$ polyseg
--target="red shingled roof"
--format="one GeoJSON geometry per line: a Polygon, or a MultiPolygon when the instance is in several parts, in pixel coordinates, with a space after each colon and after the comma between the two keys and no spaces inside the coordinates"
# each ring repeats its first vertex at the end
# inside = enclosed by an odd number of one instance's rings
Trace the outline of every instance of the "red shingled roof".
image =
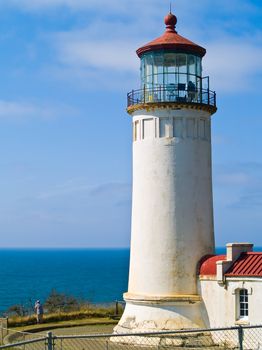
{"type": "Polygon", "coordinates": [[[262,277],[262,253],[254,252],[249,252],[245,253],[242,253],[240,256],[232,265],[228,270],[225,275],[225,276],[230,277],[237,276],[235,277],[245,276],[262,277]]]}
{"type": "Polygon", "coordinates": [[[164,34],[160,37],[154,40],[139,48],[136,52],[139,57],[146,52],[160,50],[170,50],[179,52],[183,52],[196,54],[202,57],[204,56],[206,52],[205,48],[204,48],[181,36],[176,32],[175,27],[177,20],[176,16],[170,13],[165,18],[166,30],[164,34]]]}
{"type": "Polygon", "coordinates": [[[203,257],[200,262],[199,265],[199,275],[204,276],[209,276],[216,275],[216,263],[217,261],[226,260],[226,255],[208,255],[204,257],[203,257]]]}

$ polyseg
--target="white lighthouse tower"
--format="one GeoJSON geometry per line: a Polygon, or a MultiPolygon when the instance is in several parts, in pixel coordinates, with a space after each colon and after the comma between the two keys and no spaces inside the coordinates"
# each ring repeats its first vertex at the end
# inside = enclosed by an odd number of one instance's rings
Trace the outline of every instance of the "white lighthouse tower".
{"type": "Polygon", "coordinates": [[[162,36],[138,49],[137,53],[141,61],[141,89],[128,93],[128,113],[132,116],[133,128],[133,179],[131,248],[129,281],[128,292],[124,294],[126,309],[114,332],[138,331],[205,327],[205,307],[197,290],[197,264],[203,256],[214,253],[213,212],[211,162],[211,115],[216,112],[216,104],[215,93],[209,90],[209,77],[202,77],[202,57],[207,53],[205,49],[177,34],[175,27],[177,22],[176,17],[170,13],[165,17],[166,31],[162,36]]]}

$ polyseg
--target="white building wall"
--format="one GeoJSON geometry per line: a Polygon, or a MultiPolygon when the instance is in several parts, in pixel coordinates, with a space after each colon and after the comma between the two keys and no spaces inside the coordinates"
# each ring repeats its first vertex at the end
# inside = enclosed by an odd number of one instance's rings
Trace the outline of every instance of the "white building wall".
{"type": "Polygon", "coordinates": [[[242,277],[236,278],[230,277],[232,278],[227,278],[225,284],[220,284],[215,280],[201,279],[199,283],[199,292],[201,295],[206,308],[207,314],[208,327],[214,328],[219,327],[229,327],[239,325],[257,325],[262,324],[262,278],[252,278],[242,277]],[[239,319],[238,314],[238,304],[239,302],[237,290],[244,288],[248,290],[249,315],[247,320],[239,319]]]}

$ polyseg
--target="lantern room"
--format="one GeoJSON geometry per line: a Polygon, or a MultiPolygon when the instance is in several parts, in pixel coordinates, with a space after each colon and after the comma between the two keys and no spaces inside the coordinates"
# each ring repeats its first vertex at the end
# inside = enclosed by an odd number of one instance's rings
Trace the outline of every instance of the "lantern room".
{"type": "Polygon", "coordinates": [[[166,31],[162,36],[137,49],[137,54],[141,61],[141,88],[138,90],[132,90],[128,95],[128,111],[133,110],[132,106],[140,104],[150,103],[169,102],[173,103],[194,104],[209,106],[213,114],[216,110],[216,97],[215,92],[209,90],[209,77],[202,77],[202,58],[207,51],[202,47],[183,37],[177,33],[176,29],[177,17],[170,12],[165,18],[166,31]]]}
{"type": "Polygon", "coordinates": [[[182,85],[183,84],[184,88],[189,85],[196,88],[200,87],[202,74],[201,57],[191,54],[171,52],[168,52],[164,51],[154,51],[146,53],[141,57],[141,84],[147,88],[156,88],[162,86],[182,85]]]}

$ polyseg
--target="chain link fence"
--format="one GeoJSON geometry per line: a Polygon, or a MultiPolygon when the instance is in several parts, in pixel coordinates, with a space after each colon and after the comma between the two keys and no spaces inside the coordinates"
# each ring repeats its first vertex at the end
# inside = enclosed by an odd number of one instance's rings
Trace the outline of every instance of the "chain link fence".
{"type": "Polygon", "coordinates": [[[172,349],[181,350],[179,349],[216,350],[224,349],[237,350],[262,350],[262,326],[248,326],[240,327],[209,329],[198,329],[141,333],[113,334],[64,335],[55,335],[50,331],[46,335],[39,333],[14,332],[13,337],[10,333],[5,337],[0,349],[10,349],[12,348],[22,350],[167,350],[172,349]]]}
{"type": "Polygon", "coordinates": [[[7,335],[8,325],[8,318],[0,318],[0,344],[1,346],[3,344],[3,340],[6,335],[7,335]]]}
{"type": "Polygon", "coordinates": [[[15,330],[9,328],[1,327],[0,332],[1,336],[0,339],[1,343],[0,348],[13,348],[23,350],[44,350],[46,346],[47,342],[47,338],[45,334],[38,333],[22,332],[15,330]]]}

